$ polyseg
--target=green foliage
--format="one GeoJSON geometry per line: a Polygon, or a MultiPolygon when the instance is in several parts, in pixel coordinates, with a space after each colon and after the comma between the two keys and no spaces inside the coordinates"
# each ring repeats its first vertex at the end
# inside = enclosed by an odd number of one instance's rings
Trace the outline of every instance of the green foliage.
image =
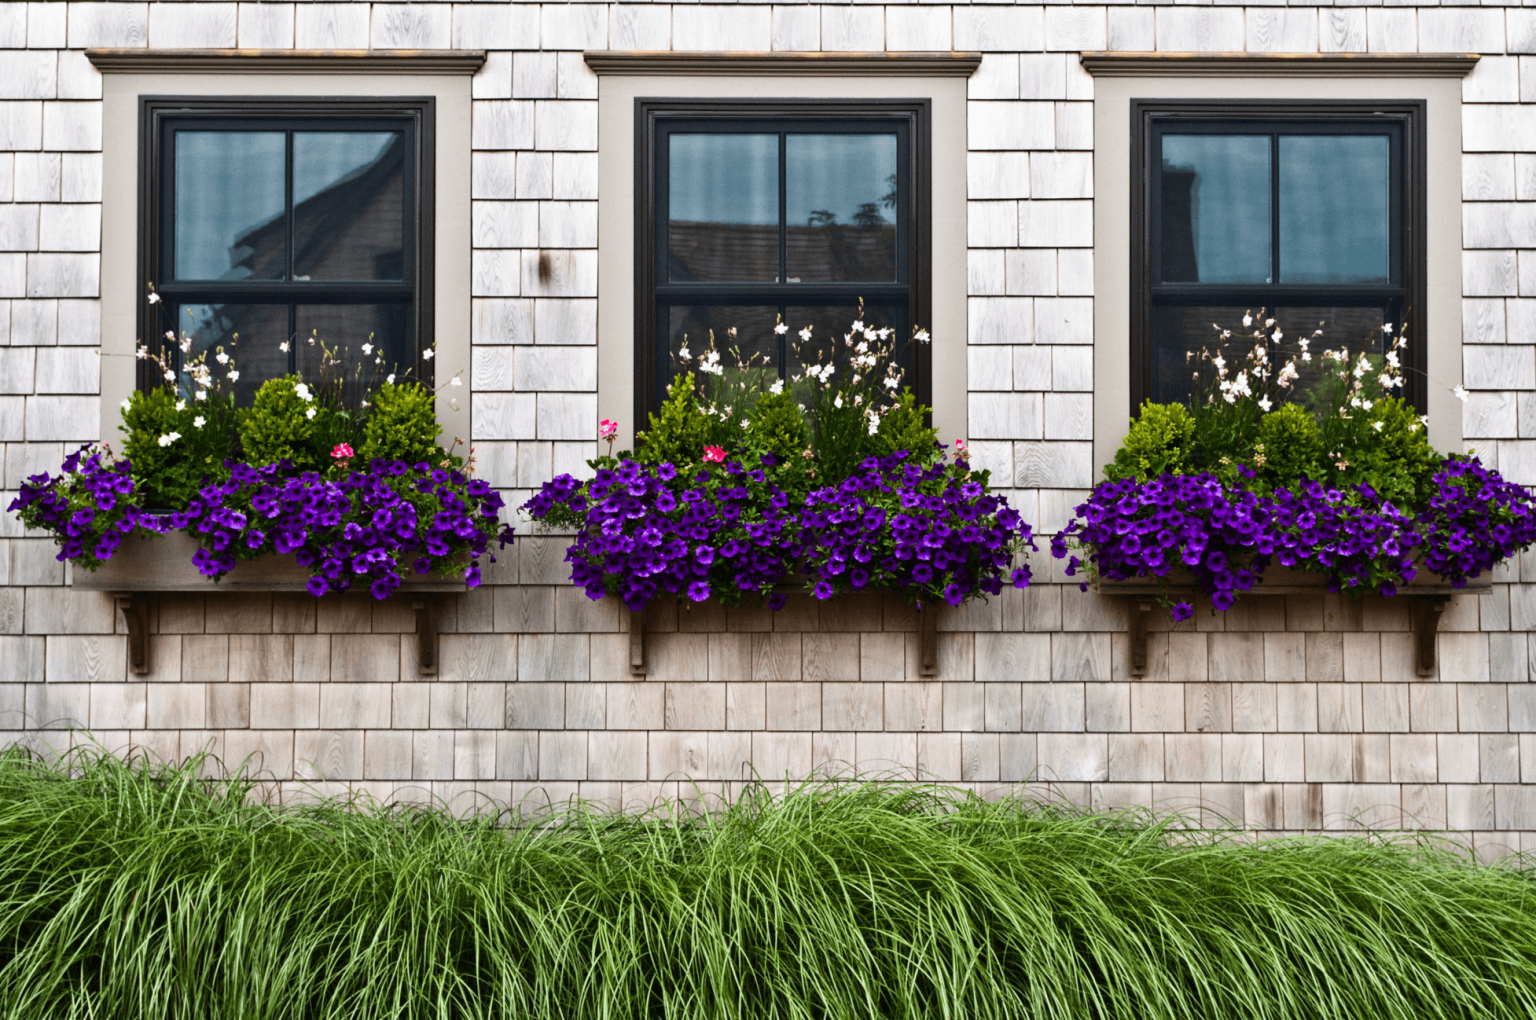
{"type": "Polygon", "coordinates": [[[285,376],[267,381],[258,390],[252,407],[244,414],[240,432],[245,455],[251,464],[260,466],[290,459],[298,470],[322,470],[328,465],[328,451],[317,451],[313,441],[316,430],[315,419],[328,412],[310,393],[310,399],[304,399],[303,394],[309,391],[298,376],[285,376]]]}
{"type": "Polygon", "coordinates": [[[806,782],[776,796],[758,784],[713,812],[663,804],[648,816],[613,814],[580,802],[525,818],[548,798],[459,820],[439,806],[377,807],[365,798],[274,805],[255,771],[226,778],[207,756],[174,767],[80,750],[47,762],[16,746],[0,756],[0,1018],[240,1017],[244,1020],[507,1017],[577,1020],[784,1020],[800,1018],[1123,1020],[1423,1020],[1442,1017],[1523,1020],[1536,1013],[1536,897],[1528,864],[1480,865],[1450,841],[1378,834],[1255,840],[1251,832],[1194,833],[1197,821],[1075,811],[1017,797],[992,803],[962,791],[900,783],[806,782]]]}
{"type": "Polygon", "coordinates": [[[1196,424],[1186,408],[1178,404],[1156,404],[1149,401],[1143,404],[1140,414],[1132,421],[1130,429],[1114,459],[1104,470],[1106,478],[1113,480],[1128,478],[1144,480],[1170,473],[1177,474],[1184,473],[1196,432],[1196,424]]]}
{"type": "Polygon", "coordinates": [[[749,420],[747,440],[754,452],[772,454],[782,465],[798,461],[809,444],[808,430],[804,415],[790,392],[767,392],[758,398],[749,420]]]}
{"type": "Polygon", "coordinates": [[[371,411],[363,428],[363,440],[356,452],[365,463],[377,458],[403,461],[410,463],[426,462],[436,467],[443,458],[443,451],[436,441],[442,430],[436,419],[433,393],[423,385],[413,382],[399,383],[386,383],[374,392],[371,411]]]}
{"type": "Polygon", "coordinates": [[[1323,440],[1316,421],[1310,412],[1296,404],[1283,404],[1260,419],[1252,463],[1261,479],[1271,488],[1291,488],[1302,478],[1318,479],[1324,476],[1322,456],[1324,451],[1323,440]]]}
{"type": "Polygon", "coordinates": [[[877,434],[870,439],[869,445],[871,453],[882,456],[904,450],[913,455],[913,462],[923,465],[929,464],[939,456],[938,441],[938,430],[927,423],[932,410],[917,403],[915,395],[910,388],[904,388],[895,404],[886,410],[880,421],[877,434]]]}
{"type": "Polygon", "coordinates": [[[1348,421],[1339,442],[1340,459],[1349,465],[1340,473],[1335,465],[1334,477],[1345,485],[1368,484],[1400,508],[1426,506],[1434,488],[1431,478],[1443,461],[1428,441],[1427,433],[1412,406],[1397,397],[1384,397],[1374,401],[1368,411],[1356,410],[1348,421]]]}
{"type": "Polygon", "coordinates": [[[123,405],[124,457],[132,463],[138,502],[147,509],[183,508],[206,480],[222,479],[226,474],[224,460],[238,456],[237,416],[232,397],[213,392],[206,400],[187,402],[166,386],[147,391],[133,391],[123,405]]]}
{"type": "Polygon", "coordinates": [[[688,373],[678,375],[669,387],[667,397],[659,411],[649,416],[648,427],[636,436],[639,446],[635,455],[638,460],[651,463],[669,462],[680,467],[701,462],[705,445],[717,445],[714,424],[698,404],[694,375],[688,373]]]}

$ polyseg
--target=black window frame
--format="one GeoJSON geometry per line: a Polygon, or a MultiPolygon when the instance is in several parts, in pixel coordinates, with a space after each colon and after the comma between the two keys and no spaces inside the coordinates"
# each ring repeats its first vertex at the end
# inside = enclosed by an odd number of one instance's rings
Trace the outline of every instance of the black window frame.
{"type": "MultiPolygon", "coordinates": [[[[931,99],[767,99],[637,98],[635,108],[635,404],[637,421],[658,408],[665,391],[668,362],[661,357],[661,345],[667,342],[667,326],[661,321],[672,301],[734,305],[855,304],[861,296],[869,306],[905,299],[910,323],[926,326],[931,322],[931,99]],[[665,149],[659,142],[665,132],[681,129],[728,133],[836,133],[840,124],[851,133],[885,132],[898,123],[906,137],[905,151],[898,147],[897,283],[669,283],[659,270],[667,265],[665,217],[668,179],[661,161],[665,149]],[[906,216],[898,214],[905,199],[906,216]]],[[[932,404],[931,344],[909,343],[908,382],[921,404],[932,404]]],[[[781,166],[780,189],[786,186],[781,166]]]]}
{"type": "MultiPolygon", "coordinates": [[[[1130,412],[1133,417],[1152,392],[1152,336],[1154,304],[1222,304],[1246,307],[1368,305],[1374,301],[1395,302],[1409,341],[1404,353],[1404,398],[1422,413],[1426,412],[1426,328],[1425,303],[1427,263],[1426,100],[1378,100],[1296,101],[1132,99],[1131,104],[1131,291],[1130,412]],[[1389,281],[1384,285],[1160,283],[1159,204],[1161,173],[1158,139],[1162,133],[1331,134],[1385,133],[1389,124],[1401,139],[1392,149],[1391,242],[1389,281]]],[[[1271,208],[1273,267],[1278,265],[1278,163],[1272,163],[1271,208]]]]}
{"type": "MultiPolygon", "coordinates": [[[[140,341],[174,358],[180,354],[163,338],[168,326],[160,310],[167,305],[261,301],[289,304],[291,339],[295,304],[334,304],[411,303],[415,362],[408,367],[415,378],[431,387],[434,361],[422,355],[433,346],[435,97],[336,97],[320,96],[190,97],[149,95],[140,97],[139,158],[138,279],[152,282],[164,305],[149,302],[147,287],[137,296],[140,341]],[[404,270],[401,281],[218,280],[212,281],[178,281],[162,271],[173,251],[174,166],[168,162],[170,127],[231,128],[242,130],[405,129],[410,140],[405,177],[404,270]]],[[[137,388],[148,391],[162,382],[151,364],[140,360],[137,370],[137,388]]],[[[292,230],[291,190],[287,198],[288,231],[292,230]]],[[[296,343],[289,353],[291,372],[297,356],[296,343]]],[[[289,268],[295,255],[289,246],[289,268]]]]}

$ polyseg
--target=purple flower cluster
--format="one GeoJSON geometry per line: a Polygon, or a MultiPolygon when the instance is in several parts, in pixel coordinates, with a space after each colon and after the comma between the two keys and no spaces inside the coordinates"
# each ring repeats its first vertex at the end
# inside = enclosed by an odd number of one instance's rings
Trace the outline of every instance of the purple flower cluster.
{"type": "Polygon", "coordinates": [[[806,572],[817,598],[829,598],[835,591],[892,588],[911,591],[919,602],[941,599],[958,606],[974,593],[1000,594],[1006,577],[1017,588],[1027,587],[1031,575],[1027,565],[1011,569],[1014,555],[1025,543],[1034,548],[1031,530],[1003,498],[989,494],[982,483],[972,478],[964,459],[950,465],[941,460],[925,468],[911,462],[905,450],[884,457],[867,459],[843,482],[811,492],[799,520],[806,572]]]}
{"type": "Polygon", "coordinates": [[[182,529],[196,536],[200,546],[192,561],[204,576],[221,577],[239,561],[270,553],[292,554],[300,565],[312,569],[307,589],[316,596],[365,583],[375,598],[384,599],[401,584],[401,570],[458,574],[472,588],[480,582],[479,560],[493,538],[506,545],[512,533],[497,520],[505,502],[487,483],[423,463],[379,460],[334,480],[312,472],[295,474],[287,462],[259,467],[226,462],[227,479],[205,484],[186,507],[166,514],[144,512],[127,501],[133,493],[130,462],[105,463],[101,454],[82,451],[67,459],[59,476],[39,475],[28,480],[11,506],[28,526],[52,531],[60,540],[59,558],[92,568],[109,559],[123,538],[137,529],[158,534],[182,529]]]}
{"type": "MultiPolygon", "coordinates": [[[[745,592],[765,594],[787,578],[797,555],[789,497],[768,479],[764,469],[773,467],[773,455],[764,455],[761,467],[748,469],[736,461],[710,466],[687,478],[669,463],[649,465],[630,460],[598,469],[594,478],[585,484],[566,474],[546,483],[523,507],[537,520],[562,512],[578,514],[583,524],[565,557],[572,565],[571,580],[595,600],[609,593],[618,595],[632,611],[641,609],[662,590],[701,602],[715,594],[728,604],[738,603],[745,592]]],[[[783,596],[770,596],[774,609],[783,605],[783,596]]]]}
{"type": "Polygon", "coordinates": [[[786,596],[772,590],[800,571],[818,599],[839,591],[896,587],[920,600],[941,598],[956,606],[972,595],[1000,593],[1006,576],[1018,588],[1029,584],[1029,568],[1010,569],[1014,553],[1031,541],[1030,529],[1005,502],[969,475],[965,462],[918,467],[902,453],[864,461],[858,472],[838,484],[811,492],[799,512],[769,474],[775,465],[772,455],[762,456],[760,469],[729,460],[684,478],[670,462],[652,466],[629,460],[602,465],[588,484],[565,474],[547,483],[524,507],[535,519],[574,526],[578,534],[567,552],[574,581],[593,599],[616,593],[631,610],[638,610],[663,591],[701,601],[714,596],[727,605],[738,604],[747,592],[767,597],[770,609],[782,608],[786,596]]]}
{"type": "MultiPolygon", "coordinates": [[[[1069,561],[1065,572],[1072,577],[1086,564],[1070,549],[1087,548],[1090,575],[1115,580],[1150,576],[1165,578],[1174,567],[1187,568],[1218,610],[1230,608],[1237,594],[1253,589],[1270,563],[1327,574],[1329,589],[1395,594],[1398,586],[1412,580],[1421,565],[1460,586],[1536,540],[1536,503],[1527,489],[1507,482],[1474,459],[1449,458],[1434,477],[1438,490],[1425,511],[1415,514],[1401,510],[1366,486],[1340,490],[1304,479],[1295,491],[1281,489],[1267,495],[1224,485],[1212,474],[1168,475],[1142,482],[1128,479],[1097,485],[1068,527],[1052,541],[1052,555],[1069,561]]],[[[1193,609],[1187,602],[1174,605],[1175,619],[1187,619],[1193,609]]]]}

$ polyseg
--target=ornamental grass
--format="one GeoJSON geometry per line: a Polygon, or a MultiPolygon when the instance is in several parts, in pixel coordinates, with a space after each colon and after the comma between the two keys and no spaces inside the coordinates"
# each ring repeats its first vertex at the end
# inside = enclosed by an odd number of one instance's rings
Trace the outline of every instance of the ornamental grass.
{"type": "Polygon", "coordinates": [[[1536,886],[1524,866],[1478,866],[1434,839],[1293,838],[1258,843],[1235,833],[1194,833],[1143,817],[1079,812],[1014,799],[992,804],[952,790],[897,783],[812,781],[774,797],[755,785],[731,806],[707,813],[620,815],[581,805],[528,818],[514,811],[459,821],[443,811],[330,801],[282,808],[266,805],[248,774],[209,780],[203,758],[170,768],[82,752],[51,763],[15,749],[0,755],[0,1010],[5,1018],[318,1017],[784,1018],[1327,1018],[1528,1017],[1536,1013],[1536,886]]]}

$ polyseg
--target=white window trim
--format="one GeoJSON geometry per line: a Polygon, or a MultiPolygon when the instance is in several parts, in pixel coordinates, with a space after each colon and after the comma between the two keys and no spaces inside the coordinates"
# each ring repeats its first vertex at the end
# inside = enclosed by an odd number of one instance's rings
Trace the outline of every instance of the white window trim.
{"type": "Polygon", "coordinates": [[[634,282],[635,100],[642,97],[777,98],[878,98],[929,99],[932,103],[931,145],[931,323],[921,323],[932,334],[932,417],[943,443],[967,437],[966,80],[980,62],[977,54],[629,54],[587,53],[587,62],[599,75],[598,412],[620,422],[619,447],[630,448],[637,424],[634,403],[634,282]]]}
{"type": "Polygon", "coordinates": [[[104,50],[87,52],[103,73],[103,174],[101,264],[101,439],[119,445],[122,400],[135,389],[135,349],[139,340],[137,308],[145,284],[138,267],[140,96],[434,96],[434,331],[436,378],[441,390],[436,410],[446,440],[470,440],[471,76],[485,58],[480,51],[333,53],[294,51],[204,51],[104,50]],[[456,374],[464,381],[461,387],[447,387],[456,374]]]}
{"type": "Polygon", "coordinates": [[[1408,340],[1425,345],[1430,442],[1439,450],[1464,450],[1461,405],[1451,391],[1462,379],[1461,290],[1461,80],[1476,63],[1476,56],[1459,54],[1212,54],[1084,53],[1081,62],[1094,76],[1094,295],[1094,459],[1099,466],[1111,460],[1127,432],[1130,416],[1130,246],[1131,144],[1130,101],[1135,98],[1180,99],[1326,100],[1331,98],[1426,100],[1426,276],[1423,289],[1426,335],[1408,340]]]}

